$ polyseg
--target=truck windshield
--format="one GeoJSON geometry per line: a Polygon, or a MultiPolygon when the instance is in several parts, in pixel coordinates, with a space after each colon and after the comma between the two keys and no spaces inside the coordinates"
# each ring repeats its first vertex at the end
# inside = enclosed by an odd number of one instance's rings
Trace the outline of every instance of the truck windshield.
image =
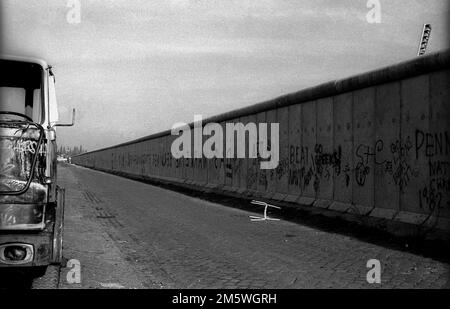
{"type": "Polygon", "coordinates": [[[43,68],[39,65],[34,63],[6,60],[0,60],[0,112],[11,112],[15,114],[0,114],[1,119],[20,119],[20,114],[37,123],[41,123],[43,119],[42,96],[42,92],[43,68]]]}
{"type": "Polygon", "coordinates": [[[42,66],[33,63],[5,60],[0,60],[0,204],[5,203],[19,202],[23,203],[30,202],[36,203],[42,201],[45,196],[43,183],[45,160],[43,142],[44,131],[40,124],[43,120],[43,107],[42,93],[44,72],[42,66]]]}

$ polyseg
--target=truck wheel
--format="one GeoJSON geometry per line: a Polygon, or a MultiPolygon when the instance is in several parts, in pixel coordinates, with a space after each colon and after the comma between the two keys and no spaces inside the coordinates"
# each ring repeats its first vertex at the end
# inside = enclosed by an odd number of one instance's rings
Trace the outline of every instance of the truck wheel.
{"type": "Polygon", "coordinates": [[[33,277],[31,278],[36,278],[44,276],[47,270],[48,266],[39,266],[37,267],[33,267],[30,271],[30,275],[33,277]]]}

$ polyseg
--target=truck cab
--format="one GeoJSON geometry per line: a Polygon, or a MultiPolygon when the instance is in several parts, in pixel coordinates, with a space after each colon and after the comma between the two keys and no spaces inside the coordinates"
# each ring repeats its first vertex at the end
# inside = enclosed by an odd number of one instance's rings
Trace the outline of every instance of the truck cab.
{"type": "Polygon", "coordinates": [[[0,267],[43,268],[51,264],[59,264],[62,259],[62,236],[64,217],[64,190],[57,185],[56,128],[59,124],[55,88],[55,77],[50,66],[44,60],[11,56],[0,56],[0,267]]]}

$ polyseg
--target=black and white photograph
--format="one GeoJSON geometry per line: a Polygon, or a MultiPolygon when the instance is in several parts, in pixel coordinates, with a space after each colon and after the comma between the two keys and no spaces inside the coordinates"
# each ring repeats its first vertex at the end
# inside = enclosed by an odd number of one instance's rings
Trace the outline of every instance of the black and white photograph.
{"type": "Polygon", "coordinates": [[[0,295],[10,290],[114,290],[147,290],[155,297],[163,292],[166,305],[276,304],[302,290],[347,290],[450,289],[450,0],[0,0],[0,295]]]}

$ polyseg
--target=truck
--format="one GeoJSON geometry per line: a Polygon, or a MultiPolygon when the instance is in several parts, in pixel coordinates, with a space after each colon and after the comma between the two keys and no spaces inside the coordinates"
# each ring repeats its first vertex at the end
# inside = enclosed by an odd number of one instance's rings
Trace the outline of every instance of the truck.
{"type": "Polygon", "coordinates": [[[43,60],[25,57],[0,55],[0,271],[4,268],[18,268],[32,271],[39,276],[44,274],[49,265],[58,265],[62,262],[65,190],[57,184],[57,160],[56,127],[74,125],[75,109],[73,109],[72,123],[64,124],[59,122],[55,88],[55,77],[50,66],[43,60]]]}

